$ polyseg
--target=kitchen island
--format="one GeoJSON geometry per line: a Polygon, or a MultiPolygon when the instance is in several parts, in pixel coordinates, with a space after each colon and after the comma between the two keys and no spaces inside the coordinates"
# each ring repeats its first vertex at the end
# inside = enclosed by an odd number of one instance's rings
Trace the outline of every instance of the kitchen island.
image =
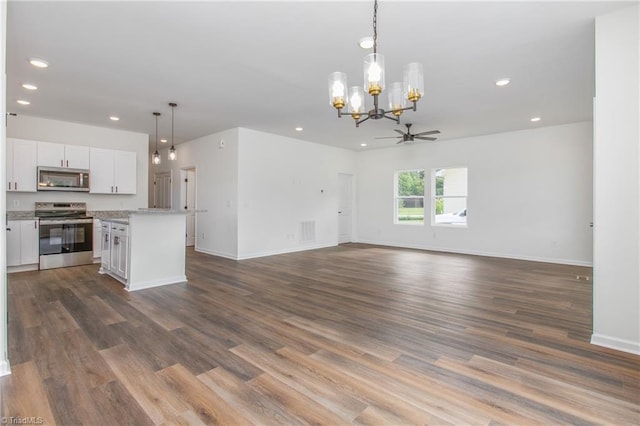
{"type": "Polygon", "coordinates": [[[186,223],[186,213],[172,210],[150,209],[126,212],[126,217],[106,219],[102,219],[102,257],[100,273],[109,275],[124,284],[127,291],[133,291],[165,285],[186,282],[185,268],[186,252],[185,245],[186,223]]]}

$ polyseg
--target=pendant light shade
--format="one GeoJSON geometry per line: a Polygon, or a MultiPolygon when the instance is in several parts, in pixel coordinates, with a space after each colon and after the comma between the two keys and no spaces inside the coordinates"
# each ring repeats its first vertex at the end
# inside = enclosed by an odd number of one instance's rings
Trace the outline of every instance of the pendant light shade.
{"type": "Polygon", "coordinates": [[[172,109],[172,114],[171,135],[171,146],[169,150],[168,157],[169,160],[174,161],[177,159],[177,154],[176,149],[174,145],[174,110],[176,106],[177,108],[177,104],[172,102],[173,103],[169,103],[169,105],[172,109]]]}
{"type": "Polygon", "coordinates": [[[156,142],[155,151],[152,156],[152,162],[154,165],[158,165],[161,163],[161,159],[160,155],[158,151],[158,118],[161,114],[158,112],[152,112],[155,117],[155,136],[156,142]]]}

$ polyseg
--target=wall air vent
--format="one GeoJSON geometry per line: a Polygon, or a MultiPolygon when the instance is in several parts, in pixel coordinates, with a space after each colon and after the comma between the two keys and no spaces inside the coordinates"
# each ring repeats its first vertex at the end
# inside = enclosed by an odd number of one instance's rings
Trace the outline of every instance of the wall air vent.
{"type": "Polygon", "coordinates": [[[314,219],[309,221],[299,221],[299,242],[304,243],[315,242],[315,223],[314,219]]]}

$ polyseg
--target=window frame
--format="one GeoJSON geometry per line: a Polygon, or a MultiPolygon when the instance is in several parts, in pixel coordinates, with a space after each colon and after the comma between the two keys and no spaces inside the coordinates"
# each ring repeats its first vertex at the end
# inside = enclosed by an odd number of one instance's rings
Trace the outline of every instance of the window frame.
{"type": "Polygon", "coordinates": [[[469,183],[469,166],[459,165],[458,166],[436,167],[432,168],[430,176],[431,177],[430,188],[431,193],[430,200],[431,204],[430,207],[431,227],[440,227],[462,229],[469,228],[468,215],[469,183]],[[466,169],[466,183],[465,188],[466,195],[436,195],[437,174],[439,170],[447,170],[448,169],[466,169]],[[465,223],[436,223],[436,208],[438,199],[465,199],[465,210],[467,211],[465,215],[465,223]]]}
{"type": "Polygon", "coordinates": [[[418,168],[414,169],[395,170],[394,174],[394,181],[393,214],[393,221],[394,225],[400,225],[423,226],[425,225],[426,207],[425,203],[428,199],[426,194],[427,188],[427,168],[418,168]],[[409,172],[423,172],[424,188],[422,196],[403,196],[399,195],[399,177],[401,173],[406,173],[409,172]],[[408,199],[406,198],[415,199],[422,199],[423,211],[422,220],[399,220],[398,209],[400,199],[408,199]]]}

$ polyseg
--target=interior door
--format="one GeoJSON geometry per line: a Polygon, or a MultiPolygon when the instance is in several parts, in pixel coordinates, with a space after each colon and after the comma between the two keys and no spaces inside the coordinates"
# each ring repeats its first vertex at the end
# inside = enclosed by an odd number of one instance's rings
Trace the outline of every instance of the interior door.
{"type": "Polygon", "coordinates": [[[196,237],[196,218],[195,214],[196,204],[196,171],[195,167],[190,169],[181,170],[182,190],[182,208],[187,211],[186,246],[194,246],[196,237]]]}
{"type": "Polygon", "coordinates": [[[165,208],[169,209],[172,207],[171,196],[171,172],[167,171],[169,172],[155,173],[154,180],[154,208],[165,208]]]}
{"type": "Polygon", "coordinates": [[[339,173],[339,195],[338,218],[338,243],[347,243],[352,241],[352,213],[353,183],[353,175],[349,174],[339,173]]]}

